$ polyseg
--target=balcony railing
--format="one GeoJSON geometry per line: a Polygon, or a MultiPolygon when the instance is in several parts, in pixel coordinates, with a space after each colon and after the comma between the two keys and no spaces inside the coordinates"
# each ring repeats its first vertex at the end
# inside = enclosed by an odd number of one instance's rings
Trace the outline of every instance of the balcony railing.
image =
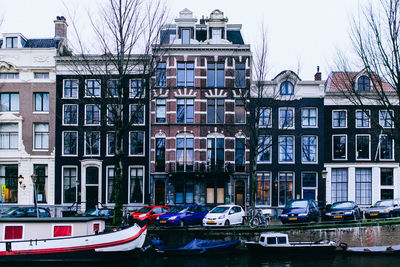
{"type": "Polygon", "coordinates": [[[202,162],[197,162],[193,164],[195,165],[179,165],[175,162],[170,162],[170,163],[166,165],[166,167],[165,171],[169,173],[191,172],[194,173],[224,173],[243,172],[248,171],[248,166],[242,165],[236,165],[231,163],[215,164],[210,164],[202,162]]]}

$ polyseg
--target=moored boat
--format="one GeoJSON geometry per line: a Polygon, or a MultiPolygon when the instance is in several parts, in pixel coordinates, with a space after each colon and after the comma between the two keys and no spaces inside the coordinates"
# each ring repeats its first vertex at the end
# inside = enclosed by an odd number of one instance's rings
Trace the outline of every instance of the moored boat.
{"type": "Polygon", "coordinates": [[[386,246],[377,246],[357,247],[349,247],[341,242],[340,246],[346,254],[350,254],[371,255],[400,255],[400,245],[386,246]]]}
{"type": "Polygon", "coordinates": [[[270,232],[266,232],[261,234],[259,240],[256,242],[246,242],[245,244],[249,251],[261,256],[274,255],[283,255],[287,256],[294,255],[307,255],[307,253],[312,253],[312,255],[318,255],[318,253],[322,253],[319,255],[324,255],[329,254],[335,252],[337,245],[334,241],[324,240],[326,241],[308,242],[289,242],[288,236],[287,234],[270,232]]]}

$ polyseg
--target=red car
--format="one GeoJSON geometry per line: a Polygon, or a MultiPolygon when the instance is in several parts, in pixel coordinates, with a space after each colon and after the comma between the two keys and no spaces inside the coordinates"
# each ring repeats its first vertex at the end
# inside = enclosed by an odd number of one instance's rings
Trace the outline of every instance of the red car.
{"type": "Polygon", "coordinates": [[[170,208],[169,208],[165,206],[145,206],[136,211],[131,214],[132,216],[133,222],[137,222],[143,224],[143,223],[147,224],[151,224],[155,223],[156,218],[161,215],[169,211],[170,208]]]}

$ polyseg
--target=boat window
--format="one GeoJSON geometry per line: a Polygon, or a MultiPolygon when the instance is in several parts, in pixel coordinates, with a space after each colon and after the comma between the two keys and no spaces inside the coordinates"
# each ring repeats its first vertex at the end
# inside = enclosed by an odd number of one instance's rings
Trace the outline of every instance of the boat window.
{"type": "Polygon", "coordinates": [[[286,244],[287,242],[286,241],[286,237],[279,237],[277,238],[278,244],[286,244]]]}
{"type": "Polygon", "coordinates": [[[22,239],[23,233],[23,226],[5,226],[5,235],[4,239],[7,240],[11,240],[22,239]]]}
{"type": "Polygon", "coordinates": [[[261,236],[259,241],[261,242],[261,243],[265,241],[265,237],[263,236],[261,236]]]}
{"type": "Polygon", "coordinates": [[[276,244],[276,237],[267,237],[267,244],[276,244]]]}
{"type": "Polygon", "coordinates": [[[93,231],[95,232],[99,232],[100,230],[100,224],[99,223],[95,223],[93,226],[93,231]]]}
{"type": "Polygon", "coordinates": [[[59,237],[72,236],[72,226],[54,226],[53,238],[54,237],[59,237]]]}

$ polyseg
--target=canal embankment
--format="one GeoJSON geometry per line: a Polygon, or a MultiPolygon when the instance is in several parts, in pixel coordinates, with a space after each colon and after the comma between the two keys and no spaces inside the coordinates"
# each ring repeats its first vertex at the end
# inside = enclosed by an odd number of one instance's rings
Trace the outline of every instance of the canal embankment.
{"type": "Polygon", "coordinates": [[[349,223],[323,223],[296,225],[272,225],[253,229],[245,226],[237,227],[149,227],[147,242],[155,238],[159,238],[169,245],[179,245],[190,241],[195,238],[214,240],[227,240],[238,239],[250,241],[256,241],[261,232],[270,231],[287,233],[290,241],[306,241],[333,240],[339,242],[344,242],[351,246],[367,246],[396,245],[400,244],[400,219],[392,219],[394,220],[368,221],[349,223]]]}

